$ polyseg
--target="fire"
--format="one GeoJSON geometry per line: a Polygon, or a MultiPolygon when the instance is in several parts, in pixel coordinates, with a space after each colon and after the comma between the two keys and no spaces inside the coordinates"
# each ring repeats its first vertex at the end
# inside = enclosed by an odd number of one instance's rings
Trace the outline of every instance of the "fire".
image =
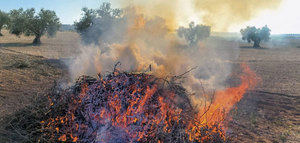
{"type": "Polygon", "coordinates": [[[198,134],[195,125],[200,126],[205,125],[213,129],[213,132],[219,132],[220,134],[224,134],[217,129],[221,128],[225,132],[226,128],[224,124],[224,120],[225,120],[229,112],[234,106],[234,105],[242,99],[247,90],[251,89],[255,86],[257,81],[257,77],[255,73],[250,69],[250,67],[245,64],[241,64],[242,69],[243,73],[240,77],[241,83],[239,86],[235,87],[227,88],[223,90],[217,91],[215,93],[213,101],[211,103],[207,103],[208,106],[201,108],[197,115],[195,117],[195,121],[190,123],[189,127],[186,131],[190,132],[190,140],[192,141],[200,135],[198,134]]]}
{"type": "MultiPolygon", "coordinates": [[[[91,65],[96,68],[98,73],[105,73],[110,64],[118,61],[122,61],[122,67],[127,71],[147,71],[146,73],[126,72],[121,72],[117,70],[104,76],[100,74],[98,79],[88,77],[84,77],[76,82],[74,86],[50,96],[50,109],[45,120],[41,123],[45,131],[45,135],[53,142],[65,141],[68,142],[226,142],[226,120],[230,111],[243,97],[244,94],[256,84],[255,74],[246,64],[242,64],[242,73],[240,77],[240,85],[216,91],[213,96],[204,94],[197,96],[207,98],[212,98],[212,100],[206,101],[199,107],[193,104],[192,97],[186,89],[196,89],[201,88],[197,81],[203,79],[195,72],[190,77],[191,87],[184,87],[174,77],[170,80],[163,78],[169,74],[176,74],[181,73],[186,70],[189,66],[200,66],[205,69],[209,62],[208,68],[217,71],[222,58],[215,57],[209,50],[203,50],[202,46],[194,47],[190,47],[175,34],[174,22],[176,19],[173,12],[163,16],[162,18],[149,16],[148,12],[141,12],[137,9],[127,9],[125,16],[125,23],[121,23],[120,29],[116,29],[118,35],[122,35],[123,39],[115,43],[108,44],[108,50],[98,51],[93,53],[98,53],[94,57],[93,64],[86,64],[85,60],[80,60],[81,64],[91,65]],[[199,61],[215,58],[217,59],[206,62],[199,61]]],[[[215,72],[204,77],[225,78],[229,73],[224,69],[225,73],[215,72]]],[[[88,54],[82,57],[90,62],[91,55],[88,54]]],[[[108,32],[104,34],[108,35],[113,33],[108,32]]],[[[170,6],[168,1],[165,6],[170,6]]],[[[77,69],[73,69],[70,71],[77,71],[77,69]]]]}
{"type": "Polygon", "coordinates": [[[202,108],[196,108],[192,106],[188,95],[184,88],[170,82],[167,86],[164,81],[152,75],[147,74],[127,73],[115,72],[105,77],[100,76],[99,80],[91,80],[85,79],[84,82],[79,82],[73,87],[71,91],[66,92],[52,99],[51,108],[49,112],[50,118],[42,123],[49,136],[55,141],[70,141],[75,142],[77,141],[88,142],[170,142],[174,141],[187,142],[226,141],[225,132],[226,128],[224,123],[229,111],[233,108],[236,103],[240,101],[247,90],[255,86],[255,74],[246,64],[242,64],[243,72],[240,78],[242,83],[238,86],[229,88],[216,92],[212,101],[202,108]]]}

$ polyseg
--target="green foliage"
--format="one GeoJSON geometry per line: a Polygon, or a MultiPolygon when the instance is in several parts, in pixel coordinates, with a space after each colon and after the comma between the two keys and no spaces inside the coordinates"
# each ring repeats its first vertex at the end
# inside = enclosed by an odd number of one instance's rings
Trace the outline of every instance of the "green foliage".
{"type": "Polygon", "coordinates": [[[39,13],[35,15],[35,9],[31,8],[24,11],[23,9],[14,10],[10,11],[10,21],[9,25],[10,33],[14,34],[18,36],[24,33],[27,36],[33,35],[35,38],[33,43],[36,44],[40,44],[40,39],[45,33],[49,36],[54,36],[57,30],[59,30],[60,26],[59,18],[57,17],[55,12],[54,11],[41,9],[39,13]]]}
{"type": "Polygon", "coordinates": [[[179,27],[179,30],[178,28],[177,32],[179,36],[179,37],[183,38],[187,41],[190,46],[195,46],[201,40],[210,36],[211,28],[210,26],[200,25],[195,25],[195,23],[193,22],[191,22],[188,28],[183,27],[179,27]]]}
{"type": "Polygon", "coordinates": [[[6,26],[9,22],[9,18],[8,14],[0,10],[0,36],[2,36],[1,31],[1,29],[4,27],[2,26],[6,26]]]}
{"type": "Polygon", "coordinates": [[[10,22],[8,26],[10,33],[14,34],[18,36],[22,34],[25,29],[25,22],[26,20],[23,13],[24,13],[23,9],[21,8],[19,9],[17,9],[11,10],[9,14],[10,18],[10,22]]]}
{"type": "Polygon", "coordinates": [[[254,26],[251,27],[247,26],[247,28],[243,29],[241,29],[242,39],[245,40],[250,43],[251,42],[253,41],[254,43],[253,47],[256,48],[260,47],[260,45],[259,45],[261,41],[268,41],[270,38],[270,32],[271,30],[266,26],[265,26],[261,28],[257,28],[254,26]]]}
{"type": "Polygon", "coordinates": [[[97,9],[92,9],[84,8],[82,9],[83,13],[83,17],[81,18],[79,22],[74,23],[76,31],[80,34],[83,42],[87,44],[99,44],[99,38],[106,32],[110,30],[113,26],[113,24],[122,19],[123,17],[122,13],[123,13],[121,9],[114,9],[112,8],[110,3],[105,2],[97,9]]]}
{"type": "Polygon", "coordinates": [[[114,9],[112,8],[110,3],[103,3],[100,7],[100,8],[96,10],[97,16],[101,18],[120,18],[122,13],[122,10],[118,9],[114,9]]]}
{"type": "Polygon", "coordinates": [[[81,21],[77,22],[74,23],[76,31],[80,33],[81,34],[85,32],[91,25],[92,27],[93,20],[95,19],[96,15],[94,10],[93,9],[83,8],[82,10],[84,14],[83,13],[83,17],[79,20],[81,21]]]}

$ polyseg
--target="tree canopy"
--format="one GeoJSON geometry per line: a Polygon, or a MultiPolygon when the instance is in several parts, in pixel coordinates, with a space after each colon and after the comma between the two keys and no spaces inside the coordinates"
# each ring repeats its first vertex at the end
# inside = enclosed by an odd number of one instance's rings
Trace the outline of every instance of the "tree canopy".
{"type": "Polygon", "coordinates": [[[59,30],[61,24],[60,23],[59,19],[54,11],[41,9],[39,13],[36,14],[34,8],[28,9],[24,11],[21,7],[21,9],[15,10],[11,10],[10,13],[10,22],[8,27],[10,31],[10,33],[14,34],[18,36],[22,34],[24,34],[27,36],[33,35],[35,38],[33,42],[33,44],[39,44],[41,43],[40,39],[45,33],[49,36],[54,36],[57,30],[59,30]]]}
{"type": "Polygon", "coordinates": [[[179,29],[177,31],[179,37],[183,38],[187,41],[190,46],[195,46],[201,40],[210,36],[211,28],[210,26],[202,25],[195,25],[195,23],[194,22],[190,22],[188,28],[183,27],[179,27],[179,29]]]}
{"type": "Polygon", "coordinates": [[[270,38],[270,31],[271,31],[267,26],[267,25],[261,28],[256,28],[255,26],[249,27],[251,26],[248,26],[244,29],[240,29],[242,30],[240,31],[242,35],[242,40],[245,40],[250,43],[253,42],[254,42],[254,43],[253,47],[255,48],[259,48],[260,46],[260,42],[263,41],[268,41],[270,38]]]}
{"type": "Polygon", "coordinates": [[[1,32],[1,29],[6,25],[9,23],[9,18],[8,14],[0,10],[0,36],[3,36],[1,32]]]}
{"type": "Polygon", "coordinates": [[[94,10],[92,9],[84,8],[82,9],[83,13],[83,17],[79,20],[81,21],[77,22],[74,23],[76,31],[80,33],[80,34],[84,34],[90,26],[92,26],[94,18],[95,20],[96,15],[94,10]]]}
{"type": "Polygon", "coordinates": [[[120,9],[114,9],[112,8],[110,3],[105,2],[97,9],[82,8],[83,14],[82,18],[79,21],[74,23],[76,31],[80,34],[82,39],[84,43],[89,44],[99,44],[99,39],[102,35],[102,34],[106,32],[112,28],[114,23],[115,23],[122,18],[122,10],[120,9]]]}
{"type": "Polygon", "coordinates": [[[26,20],[24,16],[25,14],[24,15],[24,11],[21,7],[20,9],[15,9],[10,11],[9,15],[10,19],[10,22],[8,26],[10,33],[14,34],[18,36],[22,34],[24,32],[25,28],[25,20],[26,20]]]}

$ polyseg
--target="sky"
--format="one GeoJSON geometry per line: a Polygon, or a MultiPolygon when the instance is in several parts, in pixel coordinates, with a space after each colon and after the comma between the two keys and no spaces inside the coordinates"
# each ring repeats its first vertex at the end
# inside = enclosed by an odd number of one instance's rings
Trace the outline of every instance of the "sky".
{"type": "MultiPolygon", "coordinates": [[[[266,25],[273,31],[270,31],[274,34],[296,33],[300,34],[300,0],[283,0],[279,8],[274,10],[268,10],[261,12],[258,16],[251,20],[241,25],[234,29],[236,29],[240,29],[240,27],[244,27],[247,25],[254,25],[258,27],[262,27],[262,26],[266,25]]],[[[231,31],[235,30],[233,29],[231,31]]]]}
{"type": "Polygon", "coordinates": [[[73,24],[75,20],[76,20],[80,19],[81,15],[81,10],[83,7],[94,8],[95,8],[99,7],[101,3],[105,1],[106,0],[0,0],[0,10],[8,12],[12,9],[24,8],[25,9],[34,7],[37,11],[43,8],[51,10],[54,10],[60,19],[63,24],[73,24]]]}
{"type": "MultiPolygon", "coordinates": [[[[279,8],[272,10],[267,10],[263,11],[256,17],[251,20],[239,25],[229,28],[229,32],[239,32],[239,28],[240,29],[248,25],[260,27],[266,25],[272,30],[272,34],[295,33],[300,33],[300,0],[283,0],[279,8]]],[[[42,8],[53,10],[55,11],[63,24],[73,24],[75,20],[79,20],[81,16],[81,11],[82,7],[95,8],[99,7],[101,3],[108,0],[0,0],[0,10],[8,12],[12,9],[24,8],[25,9],[33,7],[38,10],[42,8]]]]}

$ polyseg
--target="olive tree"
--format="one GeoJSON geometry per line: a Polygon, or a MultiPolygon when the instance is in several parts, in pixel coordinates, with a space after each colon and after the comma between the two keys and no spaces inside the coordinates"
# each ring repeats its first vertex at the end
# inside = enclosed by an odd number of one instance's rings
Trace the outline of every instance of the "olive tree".
{"type": "Polygon", "coordinates": [[[40,38],[44,35],[46,34],[49,36],[54,36],[59,29],[61,24],[60,23],[59,19],[54,11],[41,9],[39,13],[36,14],[34,8],[32,8],[24,11],[23,9],[13,10],[10,13],[10,22],[8,28],[9,26],[10,33],[14,34],[18,36],[22,34],[24,34],[27,36],[31,36],[29,35],[35,36],[35,39],[33,40],[33,44],[40,44],[41,42],[40,38]]]}
{"type": "Polygon", "coordinates": [[[78,21],[80,22],[75,21],[74,23],[75,29],[80,35],[83,41],[87,43],[91,42],[87,40],[91,39],[89,37],[88,39],[88,34],[89,30],[88,30],[93,24],[94,19],[96,18],[96,14],[94,10],[92,9],[84,8],[82,9],[83,13],[83,17],[78,21]]]}
{"type": "Polygon", "coordinates": [[[179,27],[177,31],[178,36],[185,39],[187,41],[190,46],[195,46],[201,40],[210,36],[211,28],[210,26],[202,25],[196,25],[194,24],[196,23],[192,22],[190,23],[188,28],[183,27],[179,27]]]}
{"type": "Polygon", "coordinates": [[[265,26],[261,28],[256,28],[255,26],[249,27],[251,26],[247,26],[245,29],[241,29],[240,31],[242,35],[242,40],[247,40],[247,42],[252,43],[250,42],[254,42],[253,47],[255,48],[259,48],[260,46],[260,42],[263,41],[268,41],[270,38],[270,32],[271,30],[266,26],[265,26]]]}
{"type": "Polygon", "coordinates": [[[15,9],[10,11],[9,15],[10,19],[10,21],[8,25],[8,28],[11,34],[14,34],[18,36],[20,35],[24,32],[25,28],[25,21],[26,17],[25,19],[24,14],[25,16],[24,11],[21,7],[20,9],[15,9]]]}
{"type": "Polygon", "coordinates": [[[8,14],[0,10],[0,36],[3,36],[2,32],[1,34],[1,29],[8,24],[9,20],[9,18],[8,14]]]}
{"type": "Polygon", "coordinates": [[[81,19],[77,22],[77,21],[74,23],[76,31],[81,35],[82,41],[86,44],[99,44],[99,40],[101,36],[103,39],[103,34],[108,31],[109,31],[113,28],[115,23],[117,23],[123,18],[122,15],[122,10],[120,9],[114,9],[112,8],[110,3],[105,2],[97,9],[92,9],[84,8],[82,9],[83,13],[83,15],[81,19]]]}

